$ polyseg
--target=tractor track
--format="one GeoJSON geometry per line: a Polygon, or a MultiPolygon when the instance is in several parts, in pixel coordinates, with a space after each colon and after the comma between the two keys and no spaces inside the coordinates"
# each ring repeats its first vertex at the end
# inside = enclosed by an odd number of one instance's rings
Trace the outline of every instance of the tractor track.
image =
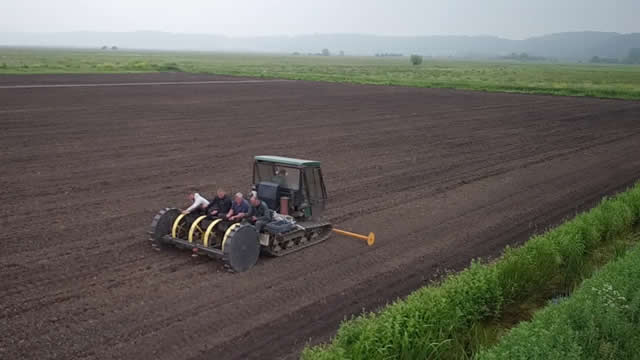
{"type": "Polygon", "coordinates": [[[343,318],[380,307],[437,277],[446,270],[464,268],[473,257],[495,257],[507,245],[517,244],[640,179],[640,102],[293,81],[252,83],[253,79],[172,73],[127,75],[45,75],[0,77],[0,159],[4,170],[0,176],[1,273],[0,300],[0,358],[49,359],[243,359],[296,358],[304,345],[328,340],[343,318]],[[262,258],[250,272],[229,275],[220,264],[176,250],[152,251],[147,234],[153,215],[166,206],[183,206],[187,188],[194,186],[209,196],[220,186],[236,191],[248,190],[252,155],[273,154],[321,160],[330,198],[327,218],[340,228],[377,234],[376,246],[369,248],[359,241],[334,237],[313,247],[279,258],[262,258]]]}

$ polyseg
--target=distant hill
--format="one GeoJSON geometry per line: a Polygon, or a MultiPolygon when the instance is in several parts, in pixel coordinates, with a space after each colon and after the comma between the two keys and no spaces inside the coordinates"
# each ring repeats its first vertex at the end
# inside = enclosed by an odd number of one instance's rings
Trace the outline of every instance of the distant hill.
{"type": "Polygon", "coordinates": [[[579,59],[589,58],[595,55],[602,55],[593,53],[594,49],[598,48],[602,44],[621,35],[617,33],[603,32],[566,32],[530,38],[522,41],[520,44],[520,50],[526,52],[541,56],[560,58],[579,59]]]}
{"type": "Polygon", "coordinates": [[[624,34],[612,37],[594,46],[589,52],[597,56],[616,58],[623,58],[627,56],[631,48],[640,48],[640,33],[635,33],[631,34],[624,34]]]}
{"type": "Polygon", "coordinates": [[[292,36],[236,37],[202,34],[180,34],[160,32],[139,31],[135,32],[77,32],[55,33],[0,33],[0,46],[34,46],[99,48],[105,45],[128,49],[218,51],[240,51],[286,53],[296,52],[305,53],[318,53],[324,48],[329,48],[334,54],[342,50],[349,55],[372,55],[378,53],[420,54],[425,56],[492,57],[525,52],[530,55],[565,60],[585,60],[595,56],[624,58],[631,48],[640,48],[640,33],[626,34],[607,32],[567,32],[529,38],[524,40],[512,40],[490,36],[384,36],[353,34],[319,34],[292,36]]]}

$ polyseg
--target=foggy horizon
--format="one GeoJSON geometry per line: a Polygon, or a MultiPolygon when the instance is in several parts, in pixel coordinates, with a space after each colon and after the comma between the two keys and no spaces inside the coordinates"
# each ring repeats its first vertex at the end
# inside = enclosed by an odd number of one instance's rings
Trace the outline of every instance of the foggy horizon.
{"type": "Polygon", "coordinates": [[[103,33],[107,34],[111,33],[115,34],[138,33],[161,33],[174,35],[217,36],[242,39],[243,38],[273,38],[288,37],[293,38],[320,35],[334,36],[345,35],[381,37],[391,38],[396,37],[400,38],[425,37],[485,37],[498,38],[506,40],[523,40],[550,35],[565,33],[581,33],[585,32],[602,33],[617,33],[622,35],[631,34],[638,34],[640,31],[636,32],[627,32],[627,33],[612,31],[602,31],[587,29],[583,30],[563,31],[535,34],[516,39],[498,35],[486,34],[414,34],[407,35],[399,34],[370,33],[360,32],[322,32],[308,33],[286,34],[267,34],[257,35],[253,34],[241,35],[233,35],[221,33],[179,32],[159,30],[138,29],[134,30],[120,31],[116,30],[110,31],[88,30],[53,31],[49,32],[25,31],[0,31],[0,33],[33,34],[54,34],[58,33],[62,34],[69,33],[103,33]]]}
{"type": "Polygon", "coordinates": [[[232,37],[256,37],[348,34],[378,36],[487,36],[518,40],[556,33],[590,31],[615,32],[624,34],[640,32],[640,22],[636,21],[636,14],[640,13],[640,2],[631,0],[616,1],[614,5],[604,2],[569,0],[563,1],[543,0],[533,3],[516,3],[504,0],[493,0],[480,3],[469,0],[453,0],[448,2],[400,0],[394,2],[353,0],[346,4],[337,0],[329,0],[322,2],[285,0],[273,5],[256,0],[248,0],[239,5],[226,1],[184,0],[178,6],[168,0],[115,0],[108,3],[89,3],[78,0],[62,0],[55,2],[26,0],[20,3],[8,4],[0,16],[0,32],[11,33],[121,32],[164,32],[176,34],[213,35],[232,37]]]}

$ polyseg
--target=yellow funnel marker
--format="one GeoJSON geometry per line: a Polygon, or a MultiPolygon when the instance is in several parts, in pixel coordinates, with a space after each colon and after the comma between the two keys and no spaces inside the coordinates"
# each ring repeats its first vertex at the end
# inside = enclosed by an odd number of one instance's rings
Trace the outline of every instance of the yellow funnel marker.
{"type": "Polygon", "coordinates": [[[333,228],[332,231],[339,234],[363,240],[365,240],[369,246],[370,246],[374,245],[375,241],[375,234],[371,231],[368,236],[355,233],[337,229],[333,228]]]}

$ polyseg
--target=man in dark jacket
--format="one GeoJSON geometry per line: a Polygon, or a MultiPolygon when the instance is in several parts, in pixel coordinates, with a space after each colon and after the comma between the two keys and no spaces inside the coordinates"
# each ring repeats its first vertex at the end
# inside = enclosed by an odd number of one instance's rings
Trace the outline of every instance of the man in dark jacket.
{"type": "Polygon", "coordinates": [[[223,217],[228,213],[232,206],[232,202],[229,196],[227,196],[225,191],[221,188],[217,190],[217,195],[210,203],[206,210],[206,214],[212,218],[223,217]]]}
{"type": "Polygon", "coordinates": [[[256,229],[259,234],[263,227],[268,223],[272,221],[273,212],[269,208],[266,203],[265,203],[255,196],[250,199],[251,204],[251,208],[248,216],[250,221],[255,224],[256,229]]]}

